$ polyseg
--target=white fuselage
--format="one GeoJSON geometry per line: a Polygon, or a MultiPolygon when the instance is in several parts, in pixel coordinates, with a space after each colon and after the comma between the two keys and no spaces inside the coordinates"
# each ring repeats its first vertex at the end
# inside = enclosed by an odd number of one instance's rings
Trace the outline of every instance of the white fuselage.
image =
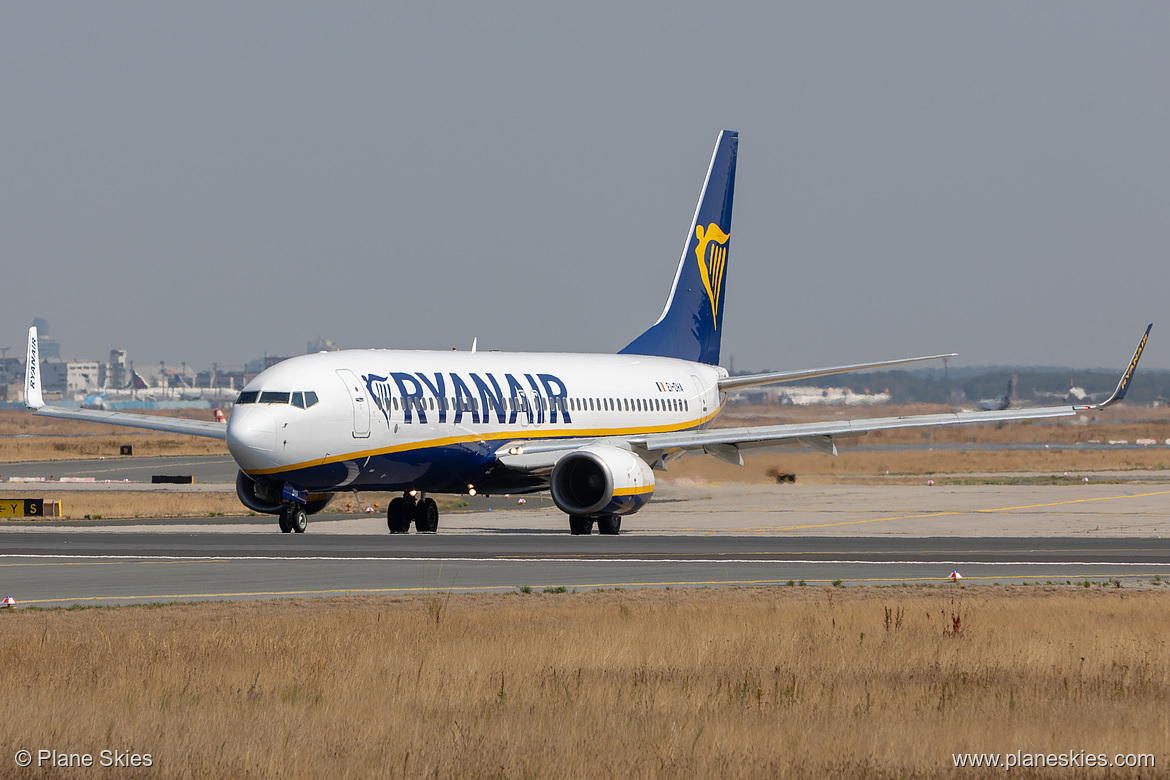
{"type": "Polygon", "coordinates": [[[494,456],[499,447],[532,439],[600,439],[707,426],[719,410],[718,380],[727,374],[720,367],[670,358],[594,354],[349,350],[294,357],[264,371],[247,385],[228,422],[227,445],[243,471],[261,480],[285,482],[313,492],[355,488],[466,493],[468,487],[540,489],[542,480],[518,480],[499,469],[494,456]]]}

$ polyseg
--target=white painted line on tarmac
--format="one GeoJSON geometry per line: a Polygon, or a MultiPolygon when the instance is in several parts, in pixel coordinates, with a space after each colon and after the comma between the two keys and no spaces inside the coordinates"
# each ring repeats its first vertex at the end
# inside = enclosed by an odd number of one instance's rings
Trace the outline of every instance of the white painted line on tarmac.
{"type": "Polygon", "coordinates": [[[141,555],[0,554],[0,559],[27,560],[31,563],[0,563],[0,566],[15,566],[38,565],[30,562],[52,559],[62,563],[45,563],[40,565],[66,565],[68,561],[91,562],[179,562],[224,563],[236,561],[269,562],[322,561],[376,563],[383,562],[479,562],[502,563],[533,562],[610,563],[770,564],[899,565],[929,566],[934,565],[961,566],[1087,566],[1148,567],[1168,567],[1170,563],[1149,562],[1013,560],[1009,561],[919,560],[811,559],[807,559],[669,558],[609,557],[602,558],[521,556],[497,557],[452,557],[430,556],[423,557],[315,556],[187,556],[141,555]]]}

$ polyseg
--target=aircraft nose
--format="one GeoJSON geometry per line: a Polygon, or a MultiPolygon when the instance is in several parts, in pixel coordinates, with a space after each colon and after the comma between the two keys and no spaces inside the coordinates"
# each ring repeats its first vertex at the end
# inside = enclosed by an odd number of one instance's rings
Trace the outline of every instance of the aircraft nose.
{"type": "Polygon", "coordinates": [[[229,451],[240,466],[246,469],[268,468],[274,465],[272,456],[276,442],[276,420],[269,410],[261,406],[246,406],[242,408],[236,406],[228,422],[226,440],[229,451]]]}

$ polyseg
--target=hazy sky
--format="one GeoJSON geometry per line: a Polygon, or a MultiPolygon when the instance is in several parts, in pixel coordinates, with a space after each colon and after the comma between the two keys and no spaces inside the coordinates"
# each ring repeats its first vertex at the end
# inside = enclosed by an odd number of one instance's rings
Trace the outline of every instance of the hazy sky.
{"type": "Polygon", "coordinates": [[[0,344],[20,353],[32,317],[46,316],[66,358],[103,358],[118,345],[138,364],[238,365],[261,354],[296,354],[320,334],[346,347],[467,348],[476,336],[482,349],[615,351],[649,326],[662,310],[716,136],[723,127],[741,131],[722,348],[742,368],[801,368],[956,350],[960,364],[1125,365],[1145,323],[1156,322],[1143,366],[1170,368],[1170,322],[1161,316],[1170,282],[1170,4],[1039,2],[929,3],[309,3],[247,2],[0,4],[0,245],[3,274],[0,344]]]}

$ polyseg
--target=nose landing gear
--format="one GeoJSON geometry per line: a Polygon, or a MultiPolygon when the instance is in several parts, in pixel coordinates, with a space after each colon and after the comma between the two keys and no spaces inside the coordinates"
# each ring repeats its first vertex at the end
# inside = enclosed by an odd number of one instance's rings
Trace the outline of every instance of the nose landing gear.
{"type": "Polygon", "coordinates": [[[279,517],[279,526],[282,533],[304,533],[307,527],[307,514],[304,509],[299,504],[291,503],[285,503],[282,507],[279,517]]]}

